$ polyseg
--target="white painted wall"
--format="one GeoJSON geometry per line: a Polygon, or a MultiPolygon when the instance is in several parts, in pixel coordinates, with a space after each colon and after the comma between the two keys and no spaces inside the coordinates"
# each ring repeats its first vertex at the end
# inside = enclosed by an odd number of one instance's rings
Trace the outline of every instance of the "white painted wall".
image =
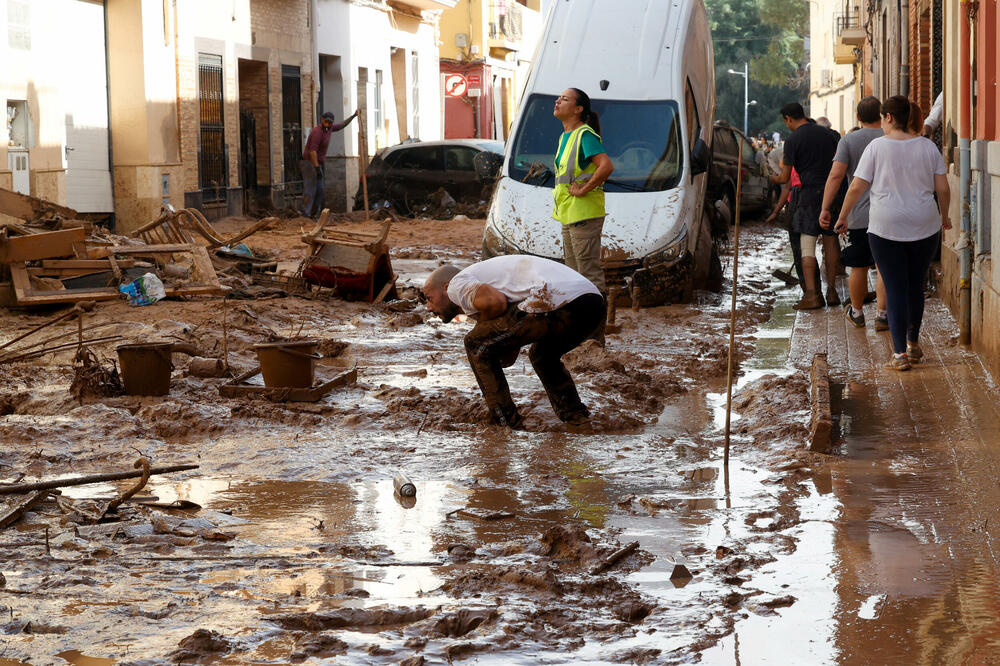
{"type": "MultiPolygon", "coordinates": [[[[339,119],[349,116],[357,107],[358,68],[368,68],[368,128],[369,152],[373,153],[377,146],[394,145],[400,141],[393,86],[390,47],[406,49],[407,125],[413,117],[412,101],[409,91],[413,79],[410,52],[418,52],[419,112],[420,126],[415,134],[423,140],[437,140],[441,138],[440,120],[442,113],[440,96],[438,38],[434,24],[422,22],[415,32],[398,29],[391,22],[389,13],[373,7],[358,5],[342,0],[319,0],[317,22],[317,50],[320,55],[340,56],[343,81],[342,108],[331,109],[339,119]],[[389,121],[389,128],[375,128],[374,98],[376,69],[383,72],[381,97],[383,110],[389,121]]],[[[353,124],[344,131],[342,141],[337,137],[331,140],[330,156],[340,149],[346,157],[358,155],[357,127],[353,124]]]]}

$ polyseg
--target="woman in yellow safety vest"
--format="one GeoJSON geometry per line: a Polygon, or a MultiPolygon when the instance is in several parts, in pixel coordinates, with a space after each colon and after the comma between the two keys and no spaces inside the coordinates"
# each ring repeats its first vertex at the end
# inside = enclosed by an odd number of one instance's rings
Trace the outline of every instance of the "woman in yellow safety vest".
{"type": "Polygon", "coordinates": [[[576,88],[568,88],[556,99],[553,115],[563,123],[564,132],[561,136],[555,162],[555,178],[553,218],[562,223],[562,232],[565,263],[591,281],[607,299],[608,292],[600,263],[602,230],[605,217],[603,184],[613,171],[612,162],[601,144],[599,118],[591,108],[591,101],[587,94],[576,88]]]}

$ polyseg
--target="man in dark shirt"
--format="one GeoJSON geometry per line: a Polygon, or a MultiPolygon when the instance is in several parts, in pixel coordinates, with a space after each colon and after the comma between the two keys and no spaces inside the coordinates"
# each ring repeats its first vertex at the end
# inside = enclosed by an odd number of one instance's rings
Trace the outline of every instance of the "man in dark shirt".
{"type": "Polygon", "coordinates": [[[325,202],[324,173],[323,167],[331,134],[334,131],[339,131],[348,125],[359,114],[356,110],[348,119],[341,123],[334,123],[334,115],[330,112],[325,112],[322,116],[320,125],[313,128],[308,137],[302,156],[300,167],[303,179],[303,214],[308,217],[316,217],[321,211],[325,202]]]}
{"type": "MultiPolygon", "coordinates": [[[[780,112],[785,123],[792,134],[785,142],[780,174],[770,177],[773,182],[783,184],[789,180],[791,169],[795,168],[802,182],[798,205],[791,223],[793,231],[799,234],[805,287],[803,298],[795,305],[795,309],[813,309],[823,307],[826,303],[839,306],[840,300],[835,288],[835,283],[839,260],[839,245],[835,232],[821,228],[819,222],[824,188],[839,141],[839,134],[808,120],[801,105],[795,102],[784,105],[780,112]],[[827,279],[826,301],[821,294],[818,264],[815,251],[818,237],[822,237],[827,279]]],[[[841,191],[835,204],[839,214],[839,203],[844,198],[841,191]]]]}

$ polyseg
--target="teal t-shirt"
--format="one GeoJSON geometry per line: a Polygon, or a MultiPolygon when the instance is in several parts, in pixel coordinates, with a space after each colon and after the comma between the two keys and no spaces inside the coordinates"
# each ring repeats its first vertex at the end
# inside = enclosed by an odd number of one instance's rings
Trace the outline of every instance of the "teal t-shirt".
{"type": "MultiPolygon", "coordinates": [[[[579,168],[582,170],[588,166],[593,156],[606,152],[600,139],[597,135],[591,132],[584,132],[581,142],[581,148],[579,152],[579,168]]],[[[560,138],[559,148],[556,157],[556,164],[561,160],[562,153],[566,147],[567,141],[572,132],[564,132],[560,138]]]]}

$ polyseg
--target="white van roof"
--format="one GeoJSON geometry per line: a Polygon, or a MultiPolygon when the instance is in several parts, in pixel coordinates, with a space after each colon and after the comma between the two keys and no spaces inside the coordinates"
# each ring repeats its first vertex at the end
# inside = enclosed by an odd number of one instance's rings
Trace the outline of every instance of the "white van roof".
{"type": "Polygon", "coordinates": [[[546,62],[545,68],[536,68],[536,80],[528,85],[527,91],[556,94],[569,87],[579,87],[594,99],[665,99],[678,97],[678,79],[673,70],[683,57],[683,29],[689,23],[692,4],[702,0],[556,0],[534,62],[546,62]],[[600,80],[607,80],[610,84],[605,92],[600,89],[600,80]],[[623,11],[623,4],[627,4],[629,11],[623,11]]]}

